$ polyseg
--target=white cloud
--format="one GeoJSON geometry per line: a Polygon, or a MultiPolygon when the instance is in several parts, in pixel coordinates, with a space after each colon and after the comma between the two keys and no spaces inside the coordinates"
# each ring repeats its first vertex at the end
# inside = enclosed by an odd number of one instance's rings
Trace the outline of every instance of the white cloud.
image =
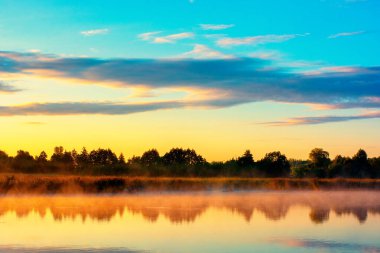
{"type": "Polygon", "coordinates": [[[287,126],[306,125],[310,125],[341,122],[356,120],[375,119],[380,118],[380,111],[370,111],[370,112],[354,115],[346,115],[342,116],[334,115],[321,116],[309,117],[299,117],[291,118],[281,121],[268,122],[260,123],[265,125],[274,126],[287,126]]]}
{"type": "Polygon", "coordinates": [[[331,35],[327,38],[332,39],[333,39],[337,38],[342,37],[352,36],[362,34],[365,32],[363,31],[357,31],[353,32],[344,32],[331,35]]]}
{"type": "Polygon", "coordinates": [[[152,41],[155,43],[172,43],[178,40],[186,39],[195,37],[194,36],[194,34],[190,32],[185,32],[183,33],[173,34],[166,36],[161,37],[157,37],[152,41]]]}
{"type": "Polygon", "coordinates": [[[156,35],[162,32],[160,31],[155,31],[153,32],[148,32],[139,34],[138,37],[139,38],[142,40],[148,41],[146,40],[152,40],[155,36],[156,35]]]}
{"type": "Polygon", "coordinates": [[[217,45],[224,47],[232,46],[247,45],[254,45],[270,43],[276,43],[283,42],[298,37],[309,36],[309,32],[304,34],[293,34],[277,35],[273,34],[269,35],[262,35],[249,37],[237,38],[224,38],[220,39],[217,41],[217,45]]]}
{"type": "Polygon", "coordinates": [[[162,32],[158,31],[155,31],[157,32],[150,32],[139,34],[138,37],[139,38],[142,40],[146,41],[150,41],[154,43],[173,43],[179,40],[192,38],[195,36],[194,33],[188,32],[173,34],[165,36],[155,36],[162,32]]]}
{"type": "Polygon", "coordinates": [[[235,26],[232,24],[200,24],[200,27],[204,30],[222,30],[227,29],[235,26]]]}
{"type": "Polygon", "coordinates": [[[37,49],[29,49],[28,52],[33,53],[41,53],[41,50],[37,49]]]}
{"type": "Polygon", "coordinates": [[[194,58],[199,59],[222,59],[233,58],[233,56],[232,55],[228,55],[216,50],[211,49],[208,47],[204,45],[200,44],[196,44],[192,50],[183,54],[182,56],[194,58]]]}
{"type": "Polygon", "coordinates": [[[109,29],[96,29],[94,30],[90,30],[79,32],[84,36],[90,36],[103,35],[108,33],[109,31],[109,29]]]}

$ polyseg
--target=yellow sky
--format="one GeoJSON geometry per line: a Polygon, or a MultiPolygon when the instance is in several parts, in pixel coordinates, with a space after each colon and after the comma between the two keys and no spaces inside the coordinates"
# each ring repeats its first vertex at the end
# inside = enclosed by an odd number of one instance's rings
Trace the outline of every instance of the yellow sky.
{"type": "MultiPolygon", "coordinates": [[[[324,114],[323,110],[316,109],[308,105],[265,102],[247,104],[219,109],[199,107],[195,108],[167,109],[123,115],[66,115],[0,116],[0,149],[14,155],[18,149],[28,150],[35,156],[43,149],[50,155],[55,146],[61,145],[70,150],[75,148],[79,151],[84,145],[89,149],[110,148],[117,153],[123,152],[127,158],[136,155],[140,155],[148,149],[156,148],[162,155],[173,147],[193,148],[210,161],[224,161],[240,155],[248,148],[253,152],[255,159],[263,157],[266,153],[278,150],[286,154],[288,158],[307,158],[311,148],[321,147],[329,151],[332,158],[337,154],[351,156],[360,148],[364,148],[370,156],[378,156],[380,148],[380,134],[374,126],[380,119],[350,122],[348,128],[344,122],[316,125],[284,126],[268,126],[262,122],[274,121],[299,115],[324,114]]],[[[204,99],[208,96],[224,96],[220,94],[194,89],[165,89],[151,90],[122,88],[102,83],[77,82],[72,80],[21,75],[14,83],[22,92],[1,94],[0,106],[18,105],[22,104],[73,101],[79,102],[104,101],[134,102],[169,101],[178,98],[188,101],[195,99],[204,99]]]]}

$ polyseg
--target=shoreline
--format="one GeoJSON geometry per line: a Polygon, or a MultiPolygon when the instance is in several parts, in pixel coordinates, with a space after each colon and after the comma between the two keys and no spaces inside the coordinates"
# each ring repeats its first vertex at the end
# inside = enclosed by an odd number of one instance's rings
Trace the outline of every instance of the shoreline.
{"type": "Polygon", "coordinates": [[[2,174],[0,177],[0,195],[47,194],[122,194],[152,192],[206,192],[219,191],[223,192],[238,191],[269,190],[279,191],[296,190],[380,190],[380,179],[360,179],[340,178],[328,179],[306,178],[301,179],[289,178],[202,178],[164,177],[160,178],[144,177],[111,176],[89,176],[67,175],[44,175],[22,174],[2,174]]]}

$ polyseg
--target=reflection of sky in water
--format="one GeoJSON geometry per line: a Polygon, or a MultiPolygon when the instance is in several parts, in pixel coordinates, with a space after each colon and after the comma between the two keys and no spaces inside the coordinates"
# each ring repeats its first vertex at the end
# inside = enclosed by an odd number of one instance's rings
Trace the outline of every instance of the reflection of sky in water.
{"type": "Polygon", "coordinates": [[[86,197],[0,197],[0,252],[112,252],[262,252],[380,252],[380,192],[262,192],[258,193],[198,194],[176,194],[86,197]]]}

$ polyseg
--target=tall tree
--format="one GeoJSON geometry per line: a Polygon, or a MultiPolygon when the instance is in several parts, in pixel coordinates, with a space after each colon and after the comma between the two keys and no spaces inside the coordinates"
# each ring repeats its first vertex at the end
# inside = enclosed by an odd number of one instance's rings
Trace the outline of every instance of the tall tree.
{"type": "Polygon", "coordinates": [[[253,156],[250,150],[246,150],[243,156],[239,157],[237,160],[238,165],[241,167],[250,167],[254,165],[254,161],[253,156]]]}
{"type": "Polygon", "coordinates": [[[264,170],[265,174],[270,177],[285,177],[289,176],[290,172],[290,164],[285,155],[282,154],[278,151],[274,152],[271,152],[266,154],[265,156],[259,163],[261,169],[264,170]]]}
{"type": "Polygon", "coordinates": [[[352,161],[351,176],[353,177],[357,177],[361,178],[370,177],[374,176],[372,171],[371,168],[370,164],[368,160],[367,154],[363,149],[359,149],[357,153],[353,156],[352,161]]]}
{"type": "Polygon", "coordinates": [[[141,157],[140,161],[143,166],[150,168],[156,166],[158,166],[161,161],[161,159],[159,153],[156,149],[152,149],[143,153],[143,154],[141,157]]]}
{"type": "Polygon", "coordinates": [[[331,161],[329,157],[329,153],[326,151],[320,148],[315,148],[309,153],[309,158],[311,162],[311,172],[313,176],[322,177],[326,177],[328,173],[328,167],[331,161]]]}

